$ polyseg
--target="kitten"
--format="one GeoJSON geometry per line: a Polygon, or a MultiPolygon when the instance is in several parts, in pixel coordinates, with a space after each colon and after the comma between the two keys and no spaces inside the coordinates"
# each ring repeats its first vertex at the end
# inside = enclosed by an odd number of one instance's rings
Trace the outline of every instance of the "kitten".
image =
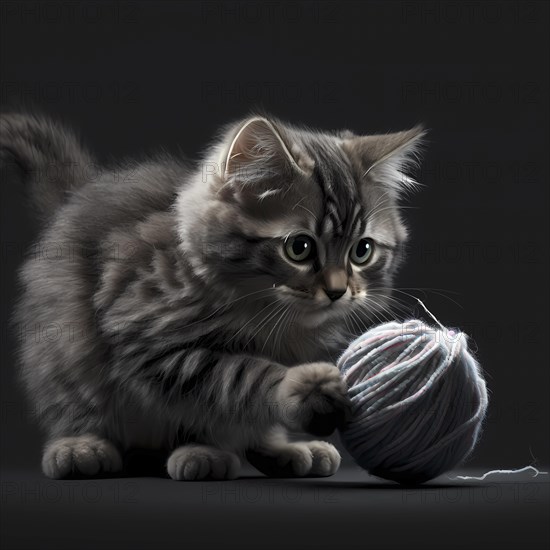
{"type": "Polygon", "coordinates": [[[390,305],[391,285],[406,234],[398,209],[398,197],[415,185],[404,173],[415,158],[423,133],[422,128],[380,136],[358,136],[348,131],[329,133],[294,127],[270,117],[253,116],[224,128],[201,162],[193,165],[176,158],[165,157],[101,170],[71,132],[46,118],[10,113],[0,117],[2,157],[11,177],[21,177],[44,224],[39,241],[21,269],[23,292],[15,318],[21,333],[22,379],[47,435],[41,466],[46,476],[57,478],[121,471],[123,453],[135,447],[166,451],[168,475],[177,480],[236,478],[243,457],[268,475],[327,476],[336,472],[341,458],[334,446],[322,441],[290,442],[286,432],[305,432],[322,437],[331,433],[349,414],[346,390],[334,365],[340,352],[390,305]]]}

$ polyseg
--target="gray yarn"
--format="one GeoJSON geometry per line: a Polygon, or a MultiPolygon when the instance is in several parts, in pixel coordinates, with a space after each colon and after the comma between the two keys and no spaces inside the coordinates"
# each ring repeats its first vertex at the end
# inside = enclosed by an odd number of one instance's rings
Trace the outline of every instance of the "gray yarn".
{"type": "Polygon", "coordinates": [[[412,320],[403,324],[392,322],[376,326],[351,343],[338,362],[338,366],[349,388],[348,393],[352,403],[352,419],[340,433],[343,443],[358,464],[373,475],[403,483],[420,483],[432,479],[456,466],[470,454],[477,442],[488,403],[486,386],[478,364],[468,350],[467,336],[460,332],[433,328],[418,320],[412,320]]]}

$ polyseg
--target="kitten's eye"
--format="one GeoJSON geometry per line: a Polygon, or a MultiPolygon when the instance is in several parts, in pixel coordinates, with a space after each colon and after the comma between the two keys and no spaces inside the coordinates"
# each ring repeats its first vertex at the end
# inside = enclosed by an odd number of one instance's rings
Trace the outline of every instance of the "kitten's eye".
{"type": "Polygon", "coordinates": [[[372,255],[374,248],[374,243],[371,239],[367,238],[363,238],[353,245],[350,251],[350,257],[353,262],[358,265],[362,265],[366,264],[372,255]]]}
{"type": "Polygon", "coordinates": [[[294,237],[291,237],[285,242],[284,247],[286,255],[293,261],[297,262],[301,262],[312,258],[315,251],[315,243],[313,239],[307,235],[299,235],[294,237]]]}

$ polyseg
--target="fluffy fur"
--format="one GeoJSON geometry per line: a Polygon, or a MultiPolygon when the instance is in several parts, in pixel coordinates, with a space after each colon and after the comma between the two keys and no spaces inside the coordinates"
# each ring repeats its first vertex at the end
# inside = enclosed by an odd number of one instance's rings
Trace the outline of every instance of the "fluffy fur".
{"type": "Polygon", "coordinates": [[[327,435],[345,419],[348,405],[343,384],[334,363],[343,349],[389,306],[392,279],[401,257],[397,252],[407,235],[398,211],[398,197],[414,184],[403,172],[418,150],[422,129],[378,136],[357,136],[348,131],[328,133],[290,126],[270,117],[254,116],[225,127],[200,162],[192,165],[177,158],[163,158],[101,170],[71,132],[42,117],[7,113],[0,118],[2,158],[25,185],[34,206],[46,222],[33,256],[29,257],[21,269],[23,292],[16,314],[23,382],[48,438],[43,457],[43,472],[51,477],[121,470],[123,452],[138,446],[168,452],[167,471],[176,480],[236,477],[243,456],[269,475],[331,475],[341,462],[335,447],[323,442],[290,443],[286,431],[327,435]],[[315,241],[316,252],[307,262],[295,262],[284,252],[290,238],[303,233],[315,241]],[[351,263],[350,250],[364,236],[373,240],[373,255],[363,267],[351,263]]]}

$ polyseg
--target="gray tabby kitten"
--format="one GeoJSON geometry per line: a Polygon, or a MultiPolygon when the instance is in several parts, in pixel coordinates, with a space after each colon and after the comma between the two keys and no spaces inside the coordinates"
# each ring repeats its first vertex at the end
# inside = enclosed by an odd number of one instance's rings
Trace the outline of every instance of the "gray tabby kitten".
{"type": "Polygon", "coordinates": [[[269,117],[254,116],[226,127],[198,165],[167,157],[100,170],[72,133],[43,117],[8,113],[0,118],[2,157],[12,176],[22,178],[45,224],[38,244],[21,269],[23,293],[15,318],[21,330],[22,379],[48,437],[42,460],[43,473],[52,478],[120,471],[124,452],[137,447],[168,452],[167,471],[174,480],[234,479],[244,457],[267,475],[328,476],[336,472],[341,459],[335,447],[324,441],[290,442],[287,431],[327,436],[347,418],[349,401],[334,362],[350,341],[390,305],[391,281],[400,260],[397,250],[407,236],[396,204],[401,193],[415,185],[404,173],[416,155],[423,132],[420,128],[388,135],[358,136],[348,131],[329,133],[294,127],[269,117]]]}

